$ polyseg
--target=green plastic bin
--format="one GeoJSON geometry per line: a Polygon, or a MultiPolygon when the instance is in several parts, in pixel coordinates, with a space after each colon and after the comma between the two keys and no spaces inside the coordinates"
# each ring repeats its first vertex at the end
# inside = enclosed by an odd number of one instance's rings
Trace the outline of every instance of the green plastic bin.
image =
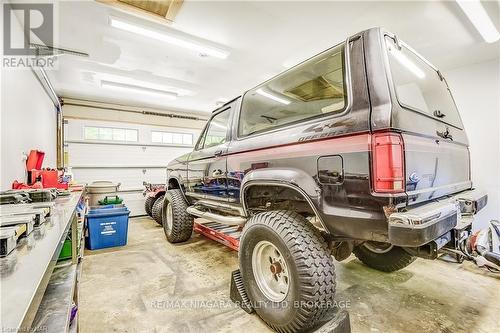
{"type": "Polygon", "coordinates": [[[72,257],[72,240],[67,238],[64,243],[62,248],[58,259],[60,260],[64,260],[72,257]]]}
{"type": "Polygon", "coordinates": [[[121,204],[123,201],[123,199],[117,196],[107,196],[102,200],[100,200],[98,201],[99,205],[112,205],[121,204]]]}

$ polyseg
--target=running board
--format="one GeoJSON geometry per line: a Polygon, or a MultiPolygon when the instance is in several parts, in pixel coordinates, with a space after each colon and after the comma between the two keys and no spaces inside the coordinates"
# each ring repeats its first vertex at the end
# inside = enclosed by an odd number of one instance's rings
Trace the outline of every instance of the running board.
{"type": "Polygon", "coordinates": [[[208,238],[218,242],[236,251],[240,250],[239,249],[239,240],[241,233],[241,227],[237,226],[230,226],[222,224],[216,222],[206,221],[196,221],[193,228],[194,232],[198,233],[208,238]]]}
{"type": "Polygon", "coordinates": [[[210,212],[200,210],[193,206],[190,206],[185,210],[190,214],[200,218],[203,218],[208,220],[226,225],[236,226],[238,225],[242,225],[246,222],[246,218],[239,216],[228,216],[217,214],[210,212]]]}

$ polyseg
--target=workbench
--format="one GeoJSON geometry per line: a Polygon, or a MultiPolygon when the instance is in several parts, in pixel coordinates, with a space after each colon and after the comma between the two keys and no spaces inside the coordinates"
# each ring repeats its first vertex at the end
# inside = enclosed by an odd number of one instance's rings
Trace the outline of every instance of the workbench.
{"type": "Polygon", "coordinates": [[[83,192],[73,192],[67,197],[60,197],[55,200],[55,204],[47,221],[32,231],[27,237],[20,239],[15,250],[7,256],[0,259],[0,279],[1,305],[0,328],[1,332],[29,332],[33,331],[54,332],[66,332],[70,330],[69,319],[73,301],[77,299],[77,278],[79,269],[78,256],[78,246],[82,236],[78,234],[78,219],[76,207],[83,198],[83,192]],[[72,243],[72,258],[55,267],[64,242],[71,229],[72,243]]]}

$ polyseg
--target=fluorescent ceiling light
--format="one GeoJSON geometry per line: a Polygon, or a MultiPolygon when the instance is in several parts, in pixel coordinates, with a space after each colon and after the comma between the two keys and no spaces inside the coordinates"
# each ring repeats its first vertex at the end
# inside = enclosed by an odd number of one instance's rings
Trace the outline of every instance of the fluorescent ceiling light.
{"type": "Polygon", "coordinates": [[[191,50],[199,52],[200,54],[204,54],[218,58],[225,59],[229,56],[229,52],[212,46],[204,45],[196,41],[180,36],[176,36],[167,32],[162,32],[126,22],[116,18],[110,17],[110,25],[116,28],[143,36],[159,40],[164,42],[191,50]]]}
{"type": "Polygon", "coordinates": [[[482,5],[479,0],[456,0],[457,3],[481,35],[486,42],[490,43],[494,43],[500,39],[500,34],[482,5]]]}
{"type": "Polygon", "coordinates": [[[422,79],[425,77],[425,73],[413,62],[401,52],[398,50],[390,46],[389,50],[397,61],[406,68],[419,78],[422,79]]]}
{"type": "Polygon", "coordinates": [[[290,101],[286,99],[279,97],[273,94],[267,92],[260,88],[255,92],[258,94],[262,96],[266,97],[275,101],[286,105],[290,104],[290,101]]]}
{"type": "Polygon", "coordinates": [[[177,93],[168,91],[150,88],[118,82],[102,80],[101,83],[101,87],[106,88],[115,88],[123,90],[132,91],[134,92],[145,93],[161,95],[169,99],[173,100],[177,98],[177,93]]]}

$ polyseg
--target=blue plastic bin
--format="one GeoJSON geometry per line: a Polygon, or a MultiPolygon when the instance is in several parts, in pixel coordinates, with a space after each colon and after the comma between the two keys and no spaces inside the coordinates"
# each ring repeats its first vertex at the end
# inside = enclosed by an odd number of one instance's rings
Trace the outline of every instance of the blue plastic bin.
{"type": "Polygon", "coordinates": [[[126,207],[120,207],[116,208],[106,207],[107,208],[91,209],[87,215],[87,222],[88,234],[86,238],[86,244],[88,249],[93,250],[126,245],[127,241],[128,225],[128,220],[130,212],[126,207]]]}

